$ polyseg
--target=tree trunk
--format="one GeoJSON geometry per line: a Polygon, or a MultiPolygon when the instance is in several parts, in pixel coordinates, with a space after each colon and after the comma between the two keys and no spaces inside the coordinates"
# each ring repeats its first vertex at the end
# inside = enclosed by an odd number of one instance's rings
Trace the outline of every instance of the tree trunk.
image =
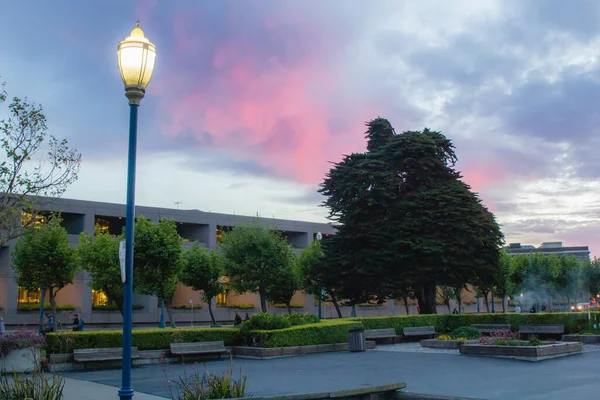
{"type": "Polygon", "coordinates": [[[168,314],[171,328],[176,328],[176,323],[174,319],[173,319],[171,303],[170,300],[166,307],[167,313],[168,314]]]}
{"type": "Polygon", "coordinates": [[[452,312],[450,304],[450,302],[448,299],[446,302],[445,300],[445,305],[446,305],[448,309],[448,313],[451,313],[452,312]]]}
{"type": "Polygon", "coordinates": [[[342,318],[342,314],[339,305],[335,296],[333,293],[329,292],[329,294],[331,298],[335,308],[338,315],[338,318],[342,318]]]}
{"type": "Polygon", "coordinates": [[[414,292],[417,298],[420,309],[420,314],[437,314],[436,299],[437,292],[435,282],[431,282],[423,285],[419,290],[414,292]]]}
{"type": "Polygon", "coordinates": [[[484,303],[486,308],[486,312],[489,313],[490,313],[490,308],[489,304],[488,293],[484,293],[484,303]]]}
{"type": "Polygon", "coordinates": [[[409,314],[408,297],[406,296],[404,296],[403,299],[406,312],[406,315],[410,315],[409,314]]]}
{"type": "Polygon", "coordinates": [[[207,303],[208,309],[211,319],[213,325],[216,325],[216,322],[214,314],[212,308],[212,299],[210,299],[205,303],[207,303]]]}
{"type": "Polygon", "coordinates": [[[503,313],[506,313],[505,301],[505,297],[503,295],[502,300],[502,307],[503,313]]]}
{"type": "Polygon", "coordinates": [[[262,293],[260,293],[261,311],[262,313],[266,313],[268,311],[267,306],[267,298],[266,294],[262,293]]]}
{"type": "Polygon", "coordinates": [[[288,314],[291,315],[292,313],[292,311],[291,302],[287,302],[286,305],[287,311],[288,309],[288,314]]]}
{"type": "MultiPolygon", "coordinates": [[[[57,326],[56,315],[56,301],[55,296],[56,294],[53,288],[49,288],[48,290],[52,311],[52,315],[53,323],[51,329],[52,327],[52,332],[56,332],[57,331],[56,326],[57,326]]],[[[44,301],[44,299],[41,300],[44,301]]]]}
{"type": "Polygon", "coordinates": [[[461,313],[462,313],[462,297],[459,296],[457,299],[458,307],[458,312],[461,313]]]}

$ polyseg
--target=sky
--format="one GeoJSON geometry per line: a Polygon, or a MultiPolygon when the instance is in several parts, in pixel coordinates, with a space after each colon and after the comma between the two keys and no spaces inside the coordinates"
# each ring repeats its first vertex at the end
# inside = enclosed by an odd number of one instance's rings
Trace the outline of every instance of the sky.
{"type": "Polygon", "coordinates": [[[103,1],[0,1],[0,76],[10,96],[25,97],[42,105],[48,117],[49,133],[65,139],[84,154],[79,179],[63,197],[125,203],[128,109],[116,62],[116,48],[140,19],[142,29],[157,48],[156,68],[140,110],[136,204],[187,209],[325,222],[327,213],[316,190],[329,168],[346,154],[365,151],[364,122],[379,116],[389,119],[397,132],[427,128],[440,131],[454,141],[464,179],[496,216],[508,241],[538,245],[544,241],[563,241],[565,245],[587,245],[600,256],[600,158],[596,155],[600,139],[600,2],[593,0],[419,0],[379,0],[375,3],[358,0],[245,0],[103,1]]]}

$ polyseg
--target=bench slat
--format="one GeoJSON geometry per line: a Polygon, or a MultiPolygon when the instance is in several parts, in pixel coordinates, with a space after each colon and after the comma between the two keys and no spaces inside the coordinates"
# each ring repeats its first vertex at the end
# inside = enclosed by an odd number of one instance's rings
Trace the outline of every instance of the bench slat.
{"type": "Polygon", "coordinates": [[[505,332],[510,332],[511,328],[509,324],[471,324],[470,326],[478,330],[482,333],[492,333],[496,331],[505,332]]]}
{"type": "Polygon", "coordinates": [[[387,329],[377,329],[365,330],[364,334],[365,338],[387,338],[396,337],[396,334],[395,329],[391,328],[387,329]]]}
{"type": "Polygon", "coordinates": [[[224,341],[214,341],[212,342],[202,342],[180,343],[170,343],[170,349],[172,354],[182,355],[187,354],[202,354],[227,353],[230,351],[224,347],[224,341]]]}
{"type": "MultiPolygon", "coordinates": [[[[76,349],[73,351],[74,361],[78,362],[93,361],[105,361],[122,360],[122,348],[96,348],[94,349],[76,349]]],[[[139,358],[139,352],[137,347],[132,347],[132,358],[139,358]]]]}
{"type": "Polygon", "coordinates": [[[407,327],[403,328],[403,334],[406,336],[415,336],[430,335],[434,335],[436,334],[435,329],[435,327],[431,326],[426,326],[422,327],[407,327]]]}

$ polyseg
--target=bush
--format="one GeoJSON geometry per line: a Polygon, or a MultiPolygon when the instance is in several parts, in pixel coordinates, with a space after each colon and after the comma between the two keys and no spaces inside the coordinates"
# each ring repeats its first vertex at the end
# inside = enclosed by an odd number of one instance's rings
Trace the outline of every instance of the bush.
{"type": "Polygon", "coordinates": [[[14,373],[11,377],[0,375],[0,399],[5,400],[41,399],[48,400],[63,400],[63,391],[65,383],[63,378],[59,375],[53,375],[48,379],[41,370],[35,370],[32,375],[26,375],[14,373]]]}
{"type": "MultiPolygon", "coordinates": [[[[112,304],[93,306],[92,307],[92,311],[119,311],[118,307],[116,304],[112,303],[112,304]]],[[[141,310],[145,307],[143,305],[135,304],[133,304],[132,307],[133,310],[141,310]]]]}
{"type": "Polygon", "coordinates": [[[196,368],[194,368],[194,374],[190,377],[186,374],[177,381],[174,382],[175,390],[168,386],[169,397],[173,400],[204,400],[213,399],[242,398],[245,396],[247,377],[240,369],[240,375],[239,380],[233,379],[233,373],[231,363],[229,369],[221,375],[210,374],[206,369],[204,374],[200,374],[196,368]]]}
{"type": "Polygon", "coordinates": [[[326,344],[343,343],[347,343],[349,330],[353,328],[363,328],[359,321],[339,320],[323,321],[316,324],[299,325],[284,329],[274,330],[261,330],[253,331],[243,337],[248,346],[270,348],[326,344]]]}
{"type": "Polygon", "coordinates": [[[236,305],[228,305],[218,306],[220,307],[224,307],[228,308],[245,310],[248,309],[254,309],[256,305],[252,304],[238,304],[236,305]]]}
{"type": "MultiPolygon", "coordinates": [[[[132,334],[132,344],[140,350],[151,350],[168,349],[171,343],[185,342],[224,341],[226,346],[236,344],[239,339],[239,330],[234,328],[167,328],[163,329],[156,329],[134,330],[132,334]]],[[[46,334],[47,354],[64,353],[70,353],[75,349],[122,347],[122,331],[88,331],[86,332],[64,332],[50,333],[46,334]]]]}
{"type": "Polygon", "coordinates": [[[308,324],[312,324],[320,322],[319,318],[313,315],[307,314],[294,313],[290,314],[286,314],[282,316],[290,322],[291,326],[303,325],[308,324]]]}
{"type": "Polygon", "coordinates": [[[11,333],[6,333],[0,336],[0,358],[6,357],[12,350],[30,348],[30,347],[39,348],[43,347],[46,343],[44,336],[40,335],[34,331],[19,331],[11,333]]]}
{"type": "MultiPolygon", "coordinates": [[[[588,325],[588,313],[563,312],[565,313],[490,313],[468,314],[442,314],[420,315],[410,315],[379,317],[363,317],[349,319],[363,323],[366,329],[375,329],[394,328],[397,335],[402,335],[402,328],[406,327],[427,326],[434,326],[438,333],[448,333],[459,327],[475,324],[509,324],[512,331],[518,331],[519,325],[524,324],[560,324],[565,325],[565,334],[578,333],[588,325]]],[[[600,312],[592,312],[592,320],[595,313],[600,317],[600,312]]]]}
{"type": "Polygon", "coordinates": [[[458,328],[457,328],[452,331],[451,336],[453,338],[465,338],[468,340],[472,340],[477,339],[481,337],[481,333],[476,329],[468,326],[463,326],[458,328]]]}
{"type": "MultiPolygon", "coordinates": [[[[288,308],[286,304],[276,303],[269,304],[269,305],[275,308],[279,308],[286,309],[288,308]]],[[[291,304],[290,307],[292,309],[299,309],[303,308],[303,305],[299,304],[291,304]]]]}
{"type": "MultiPolygon", "coordinates": [[[[186,309],[190,309],[191,310],[192,308],[190,304],[176,304],[178,305],[174,305],[170,306],[171,309],[180,310],[186,309]]],[[[193,309],[201,309],[202,307],[199,303],[198,305],[194,305],[193,309]]]]}
{"type": "Polygon", "coordinates": [[[292,326],[291,322],[287,319],[282,316],[269,313],[259,313],[252,316],[249,321],[245,322],[242,326],[244,329],[251,330],[271,330],[288,328],[292,326]]]}
{"type": "MultiPolygon", "coordinates": [[[[40,307],[40,303],[22,303],[17,305],[17,311],[22,312],[30,312],[34,311],[39,312],[40,307]]],[[[56,308],[57,311],[73,311],[77,308],[72,305],[67,304],[65,305],[57,305],[56,308]]],[[[49,311],[52,309],[50,303],[44,303],[45,311],[49,311]]]]}

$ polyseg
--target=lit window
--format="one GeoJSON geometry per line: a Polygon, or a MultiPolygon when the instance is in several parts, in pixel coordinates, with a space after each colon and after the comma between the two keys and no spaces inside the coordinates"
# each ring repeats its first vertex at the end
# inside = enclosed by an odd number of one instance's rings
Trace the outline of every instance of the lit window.
{"type": "Polygon", "coordinates": [[[40,301],[40,289],[28,290],[24,288],[19,286],[18,289],[18,304],[31,303],[39,303],[40,301]]]}
{"type": "Polygon", "coordinates": [[[218,225],[216,229],[216,241],[217,243],[221,243],[223,238],[223,234],[232,230],[232,227],[230,226],[224,226],[218,225]]]}
{"type": "Polygon", "coordinates": [[[226,291],[222,293],[221,293],[216,296],[216,305],[219,306],[225,306],[227,303],[227,293],[226,291]]]}
{"type": "Polygon", "coordinates": [[[109,233],[110,225],[109,221],[105,219],[101,218],[96,218],[95,232],[96,234],[100,234],[109,233]]]}
{"type": "Polygon", "coordinates": [[[100,291],[92,290],[92,305],[95,306],[104,306],[108,305],[108,299],[104,292],[100,291]]]}
{"type": "Polygon", "coordinates": [[[22,212],[22,227],[26,228],[29,227],[38,228],[38,227],[46,222],[46,217],[42,215],[35,215],[31,213],[27,212],[22,212]]]}

